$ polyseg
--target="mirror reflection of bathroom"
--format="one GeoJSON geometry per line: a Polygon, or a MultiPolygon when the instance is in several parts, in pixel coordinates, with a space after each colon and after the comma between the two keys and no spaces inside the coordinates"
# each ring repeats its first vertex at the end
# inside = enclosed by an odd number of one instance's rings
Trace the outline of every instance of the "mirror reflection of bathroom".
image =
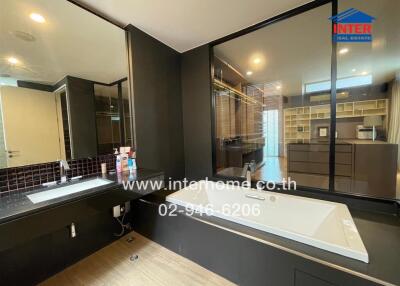
{"type": "Polygon", "coordinates": [[[109,154],[110,151],[121,146],[133,146],[133,139],[131,135],[130,121],[131,119],[129,107],[129,100],[127,83],[127,79],[125,78],[111,85],[104,85],[96,83],[94,86],[95,101],[96,107],[96,120],[97,130],[98,150],[99,154],[109,154]]]}
{"type": "Polygon", "coordinates": [[[131,118],[127,81],[127,59],[125,31],[82,9],[76,9],[76,5],[66,2],[45,0],[33,1],[20,1],[6,0],[1,2],[0,23],[0,99],[1,103],[0,142],[0,168],[13,167],[54,161],[84,158],[113,153],[113,149],[122,146],[133,146],[131,118]],[[32,11],[40,12],[41,18],[36,17],[33,25],[30,18],[32,11]],[[27,11],[27,15],[19,11],[27,11]]]}

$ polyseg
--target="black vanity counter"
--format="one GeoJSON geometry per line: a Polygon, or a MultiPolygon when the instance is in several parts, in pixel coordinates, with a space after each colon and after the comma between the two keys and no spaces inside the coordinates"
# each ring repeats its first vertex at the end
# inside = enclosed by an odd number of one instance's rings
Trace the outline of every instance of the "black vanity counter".
{"type": "Polygon", "coordinates": [[[95,196],[112,191],[117,191],[116,194],[127,198],[127,200],[139,198],[147,193],[146,191],[132,190],[125,190],[123,187],[123,182],[143,181],[155,178],[159,180],[163,180],[163,172],[145,169],[138,169],[130,175],[129,172],[126,172],[118,174],[100,174],[88,177],[61,185],[49,187],[40,187],[37,189],[29,191],[15,191],[0,193],[0,224],[48,209],[76,201],[95,196]],[[95,178],[102,178],[111,181],[109,184],[93,188],[72,194],[49,200],[34,204],[27,196],[28,195],[54,189],[89,180],[95,178]]]}
{"type": "MultiPolygon", "coordinates": [[[[357,284],[342,284],[345,285],[400,285],[400,219],[398,216],[350,209],[354,221],[369,255],[369,263],[365,263],[354,259],[349,258],[314,247],[239,224],[211,216],[200,216],[197,214],[190,216],[184,214],[178,214],[178,218],[183,216],[186,218],[176,219],[176,226],[173,225],[174,218],[169,218],[168,225],[176,232],[179,237],[185,237],[185,239],[191,239],[185,236],[185,228],[189,228],[190,219],[195,221],[204,223],[232,233],[233,236],[237,235],[254,240],[260,243],[296,256],[305,261],[316,263],[333,270],[333,272],[339,271],[358,278],[369,283],[357,284]]],[[[145,197],[135,204],[141,204],[146,211],[142,209],[138,210],[143,216],[150,217],[153,215],[158,216],[157,209],[150,211],[151,205],[155,206],[165,202],[165,196],[173,191],[158,191],[145,197]]],[[[173,234],[163,234],[160,239],[164,237],[173,234]]],[[[165,217],[158,217],[158,220],[163,220],[165,217]]],[[[146,235],[147,226],[143,226],[146,235]]],[[[235,248],[243,248],[239,244],[235,248]]],[[[210,235],[216,231],[210,230],[210,235]]],[[[136,219],[140,223],[140,217],[136,219]]],[[[138,225],[138,231],[142,227],[138,225]]],[[[207,236],[208,232],[202,235],[207,236]]]]}

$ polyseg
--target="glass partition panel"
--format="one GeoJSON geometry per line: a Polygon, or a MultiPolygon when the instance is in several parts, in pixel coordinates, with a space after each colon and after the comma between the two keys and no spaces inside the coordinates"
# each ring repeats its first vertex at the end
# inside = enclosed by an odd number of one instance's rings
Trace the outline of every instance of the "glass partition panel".
{"type": "Polygon", "coordinates": [[[215,101],[215,168],[217,175],[233,177],[244,177],[248,165],[252,171],[252,179],[280,183],[287,182],[289,177],[299,185],[328,190],[329,178],[330,81],[331,77],[331,24],[329,20],[332,11],[331,4],[327,4],[215,46],[214,51],[214,65],[213,94],[215,101]]]}
{"type": "Polygon", "coordinates": [[[386,0],[366,0],[362,1],[352,0],[340,0],[339,5],[339,14],[351,8],[353,12],[349,17],[363,15],[361,21],[371,27],[372,42],[338,42],[337,63],[338,78],[337,83],[337,110],[336,167],[335,172],[338,179],[335,185],[335,191],[357,194],[365,196],[394,199],[399,197],[399,155],[398,148],[400,141],[400,21],[398,14],[400,7],[400,1],[386,0]]]}

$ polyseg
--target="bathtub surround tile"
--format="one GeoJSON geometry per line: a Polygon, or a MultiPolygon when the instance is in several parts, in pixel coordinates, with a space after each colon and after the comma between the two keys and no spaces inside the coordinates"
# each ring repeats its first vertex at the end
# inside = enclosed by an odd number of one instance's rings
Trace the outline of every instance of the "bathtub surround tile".
{"type": "MultiPolygon", "coordinates": [[[[41,185],[41,184],[57,180],[60,180],[60,171],[58,162],[50,162],[48,163],[38,164],[0,169],[0,192],[17,191],[24,191],[32,189],[41,185]]],[[[108,170],[114,169],[114,165],[115,157],[111,153],[110,155],[102,155],[97,157],[72,160],[68,161],[70,168],[66,173],[69,178],[79,176],[85,177],[100,173],[101,169],[99,164],[106,163],[108,170]]]]}

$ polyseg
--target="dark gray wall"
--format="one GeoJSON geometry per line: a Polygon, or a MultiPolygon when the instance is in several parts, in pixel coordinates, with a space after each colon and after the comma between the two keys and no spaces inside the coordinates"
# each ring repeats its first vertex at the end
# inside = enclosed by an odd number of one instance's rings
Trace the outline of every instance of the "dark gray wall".
{"type": "Polygon", "coordinates": [[[186,177],[190,179],[199,179],[212,176],[212,161],[211,122],[211,99],[209,46],[205,45],[182,54],[181,70],[182,84],[183,123],[184,131],[184,141],[185,169],[186,177]]]}
{"type": "Polygon", "coordinates": [[[94,89],[93,82],[86,80],[69,76],[67,76],[67,84],[68,98],[70,113],[70,126],[71,128],[70,133],[72,140],[72,146],[74,158],[92,157],[97,156],[97,138],[95,114],[95,110],[94,89]]]}
{"type": "Polygon", "coordinates": [[[166,178],[183,178],[185,174],[184,164],[183,141],[182,104],[180,81],[180,54],[172,49],[133,26],[128,26],[128,31],[131,37],[130,45],[133,56],[133,83],[134,95],[137,160],[139,167],[152,169],[163,170],[166,178]]]}

